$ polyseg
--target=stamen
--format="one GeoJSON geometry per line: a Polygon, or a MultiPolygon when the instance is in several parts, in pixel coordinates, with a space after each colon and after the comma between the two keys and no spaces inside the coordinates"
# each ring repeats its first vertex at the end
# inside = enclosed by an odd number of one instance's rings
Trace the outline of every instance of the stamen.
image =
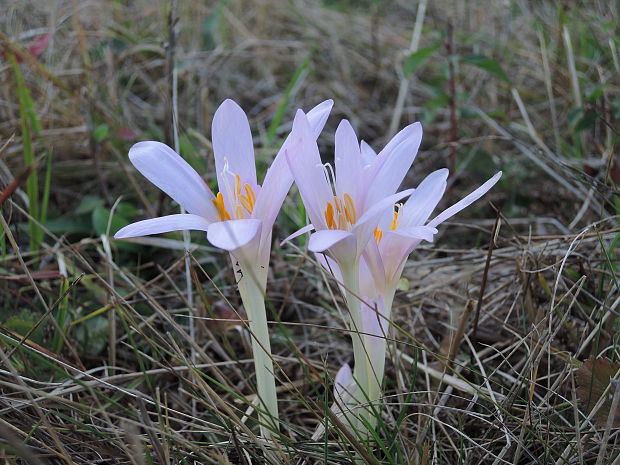
{"type": "Polygon", "coordinates": [[[332,189],[332,192],[335,197],[336,181],[336,177],[333,168],[330,163],[325,163],[323,166],[326,176],[328,183],[332,189]],[[331,178],[330,176],[331,173],[331,178]]]}
{"type": "Polygon", "coordinates": [[[235,177],[235,192],[236,196],[239,196],[241,193],[241,179],[239,174],[236,174],[235,177]]]}
{"type": "Polygon", "coordinates": [[[250,203],[250,199],[249,201],[248,197],[241,195],[239,198],[239,200],[241,204],[246,210],[247,212],[251,214],[253,210],[253,206],[250,203]]]}
{"type": "Polygon", "coordinates": [[[243,209],[241,205],[237,205],[235,215],[237,220],[238,219],[243,219],[244,217],[243,209]]]}
{"type": "Polygon", "coordinates": [[[376,241],[378,245],[379,244],[382,238],[383,234],[382,230],[377,227],[377,229],[376,227],[373,233],[376,241]]]}
{"type": "Polygon", "coordinates": [[[343,212],[340,208],[338,211],[338,229],[347,230],[347,221],[343,212]]]}
{"type": "Polygon", "coordinates": [[[216,198],[211,200],[213,204],[217,210],[220,221],[230,220],[231,218],[230,214],[227,211],[224,202],[224,198],[222,193],[218,191],[216,198]]]}
{"type": "Polygon", "coordinates": [[[325,213],[325,217],[327,225],[329,229],[338,229],[337,226],[336,222],[334,220],[334,209],[330,201],[329,203],[328,201],[325,213]]]}
{"type": "Polygon", "coordinates": [[[394,211],[393,214],[393,218],[391,222],[389,230],[394,230],[397,228],[398,216],[398,211],[394,211]]]}
{"type": "Polygon", "coordinates": [[[351,224],[355,224],[357,219],[355,207],[351,196],[347,193],[344,194],[345,214],[347,219],[351,224]]]}
{"type": "Polygon", "coordinates": [[[244,186],[245,191],[247,195],[247,199],[248,199],[250,206],[250,211],[249,209],[250,214],[252,212],[256,202],[256,196],[251,186],[247,183],[245,183],[244,186]]]}

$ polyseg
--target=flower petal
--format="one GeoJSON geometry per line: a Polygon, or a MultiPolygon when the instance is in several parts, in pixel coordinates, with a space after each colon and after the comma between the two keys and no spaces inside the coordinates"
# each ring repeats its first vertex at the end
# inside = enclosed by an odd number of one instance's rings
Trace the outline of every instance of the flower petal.
{"type": "Polygon", "coordinates": [[[315,139],[318,138],[328,118],[334,103],[332,99],[328,99],[319,104],[309,111],[306,116],[307,116],[310,126],[312,129],[315,139]]]}
{"type": "Polygon", "coordinates": [[[253,188],[257,185],[253,143],[250,127],[246,114],[237,103],[230,99],[226,99],[215,112],[212,124],[212,139],[219,190],[226,193],[225,187],[227,183],[234,183],[234,175],[239,174],[242,183],[249,183],[253,188]],[[228,172],[232,179],[225,179],[223,173],[228,172]]]}
{"type": "Polygon", "coordinates": [[[417,154],[421,142],[422,134],[422,128],[420,123],[414,123],[401,130],[376,157],[370,166],[366,174],[366,184],[368,187],[366,206],[371,205],[380,199],[394,193],[399,187],[411,166],[417,154]]]}
{"type": "Polygon", "coordinates": [[[287,237],[282,241],[280,242],[280,246],[301,235],[311,231],[315,228],[312,224],[308,224],[287,237]]]}
{"type": "Polygon", "coordinates": [[[130,160],[137,170],[149,180],[192,214],[201,216],[211,221],[217,221],[217,212],[211,201],[214,195],[200,176],[184,159],[168,146],[162,143],[153,141],[138,142],[130,148],[129,155],[130,160]]]}
{"type": "Polygon", "coordinates": [[[207,238],[210,243],[217,247],[231,252],[244,246],[251,242],[259,234],[261,226],[261,221],[257,219],[241,219],[237,220],[222,221],[211,224],[207,233],[207,238]]]}
{"type": "Polygon", "coordinates": [[[196,230],[207,231],[212,224],[207,220],[201,216],[190,214],[176,214],[165,216],[136,222],[122,228],[114,236],[115,239],[134,237],[163,233],[172,231],[189,230],[196,230]]]}
{"type": "Polygon", "coordinates": [[[322,252],[329,252],[340,266],[352,264],[357,257],[357,242],[355,236],[348,231],[338,230],[320,230],[311,235],[308,244],[308,249],[313,252],[317,253],[322,252]]]}
{"type": "Polygon", "coordinates": [[[360,144],[360,148],[362,159],[363,167],[367,167],[370,166],[377,155],[376,153],[369,144],[362,140],[360,144]]]}
{"type": "MultiPolygon", "coordinates": [[[[315,258],[323,268],[333,275],[337,282],[342,286],[343,280],[341,271],[338,265],[335,260],[328,256],[323,253],[315,253],[315,258]]],[[[344,295],[344,288],[342,287],[342,291],[344,295]]]]}
{"type": "Polygon", "coordinates": [[[447,179],[449,171],[446,169],[440,169],[430,174],[424,179],[405,203],[399,213],[399,228],[410,226],[417,226],[425,224],[431,214],[441,199],[447,186],[447,179]]]}
{"type": "Polygon", "coordinates": [[[385,211],[390,209],[396,202],[409,195],[413,192],[413,189],[409,189],[389,196],[374,204],[365,212],[352,229],[352,232],[357,239],[358,250],[357,253],[361,255],[364,248],[372,236],[380,217],[385,214],[385,211]]]}
{"type": "Polygon", "coordinates": [[[347,404],[352,399],[354,391],[356,388],[356,383],[354,382],[352,370],[346,362],[337,372],[334,382],[334,396],[337,402],[343,404],[347,404]]]}
{"type": "MultiPolygon", "coordinates": [[[[283,144],[266,174],[253,211],[252,217],[261,219],[263,222],[263,230],[271,229],[284,200],[293,182],[293,176],[290,171],[286,157],[285,150],[294,143],[292,135],[290,133],[283,144]]],[[[326,100],[312,109],[308,114],[307,118],[315,139],[315,141],[323,128],[333,104],[333,100],[326,100]]]]}
{"type": "Polygon", "coordinates": [[[298,109],[294,122],[291,136],[294,142],[285,149],[286,158],[311,221],[319,229],[327,228],[323,213],[328,203],[332,198],[332,192],[327,180],[314,135],[305,114],[298,109]]]}
{"type": "Polygon", "coordinates": [[[386,288],[396,286],[405,263],[411,252],[424,240],[432,242],[433,236],[438,231],[433,227],[423,226],[418,227],[400,228],[393,231],[385,231],[378,247],[384,265],[386,284],[386,288]]]}
{"type": "Polygon", "coordinates": [[[378,293],[382,293],[386,285],[386,280],[384,264],[376,240],[370,239],[365,246],[360,262],[360,289],[361,295],[371,297],[378,293]]]}
{"type": "Polygon", "coordinates": [[[501,170],[477,189],[455,204],[445,210],[427,224],[429,226],[435,227],[473,203],[485,194],[498,182],[502,175],[501,170]]]}
{"type": "Polygon", "coordinates": [[[335,136],[335,158],[336,180],[336,190],[337,194],[341,199],[347,192],[352,198],[355,205],[360,205],[360,199],[358,193],[362,176],[362,160],[360,150],[360,146],[355,132],[350,123],[346,120],[342,120],[337,129],[335,136]]]}

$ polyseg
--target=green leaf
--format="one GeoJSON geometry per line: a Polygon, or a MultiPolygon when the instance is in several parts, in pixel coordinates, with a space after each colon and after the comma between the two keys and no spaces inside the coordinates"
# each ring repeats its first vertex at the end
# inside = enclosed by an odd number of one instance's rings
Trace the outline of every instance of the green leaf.
{"type": "Polygon", "coordinates": [[[461,57],[461,62],[474,66],[487,71],[492,74],[496,77],[505,82],[510,83],[510,79],[501,66],[497,61],[485,55],[474,54],[461,57]]]}
{"type": "Polygon", "coordinates": [[[435,52],[440,48],[440,44],[436,44],[419,50],[407,56],[404,61],[403,66],[403,72],[405,77],[409,77],[435,52]]]}
{"type": "MultiPolygon", "coordinates": [[[[92,224],[95,231],[98,235],[100,235],[108,233],[107,229],[111,211],[103,207],[98,207],[93,210],[92,217],[92,224]]],[[[112,235],[125,226],[129,224],[129,221],[123,217],[117,214],[112,217],[110,225],[109,235],[112,235]]]]}
{"type": "Polygon", "coordinates": [[[108,135],[109,133],[109,127],[105,124],[101,124],[94,128],[93,132],[93,136],[94,140],[98,143],[102,142],[108,135]]]}
{"type": "Polygon", "coordinates": [[[49,231],[55,234],[71,234],[76,233],[86,235],[92,234],[92,225],[87,216],[73,216],[75,217],[63,218],[56,218],[48,220],[45,225],[49,231]]]}
{"type": "Polygon", "coordinates": [[[85,195],[82,199],[79,205],[76,210],[76,214],[81,214],[88,213],[92,212],[95,208],[100,207],[104,205],[104,200],[98,196],[90,195],[85,195]]]}

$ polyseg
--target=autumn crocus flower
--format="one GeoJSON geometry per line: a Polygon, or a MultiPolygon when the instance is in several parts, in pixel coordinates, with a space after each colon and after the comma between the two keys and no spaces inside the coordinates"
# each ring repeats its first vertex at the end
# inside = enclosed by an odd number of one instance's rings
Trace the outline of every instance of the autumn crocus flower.
{"type": "Polygon", "coordinates": [[[287,152],[287,158],[311,223],[286,239],[287,241],[303,233],[316,230],[310,237],[308,248],[314,252],[328,252],[340,265],[353,263],[358,260],[366,243],[372,236],[378,219],[388,207],[413,191],[395,193],[416,156],[422,133],[420,123],[412,124],[398,133],[375,158],[368,159],[368,146],[364,143],[360,144],[354,131],[348,121],[342,120],[335,134],[335,169],[329,164],[323,164],[308,120],[299,112],[294,121],[292,135],[298,142],[295,149],[287,152]]]}
{"type": "MultiPolygon", "coordinates": [[[[236,103],[229,99],[224,101],[215,113],[212,126],[212,138],[219,192],[215,196],[201,177],[184,159],[165,144],[151,141],[138,143],[130,149],[129,157],[134,166],[148,179],[182,206],[188,212],[140,221],[126,226],[115,234],[117,239],[182,230],[200,230],[206,232],[208,241],[215,246],[229,252],[239,281],[238,286],[243,303],[248,314],[255,362],[258,394],[261,402],[261,430],[264,436],[271,435],[266,425],[270,422],[276,429],[278,414],[273,368],[264,302],[273,224],[293,181],[284,152],[290,149],[291,139],[287,138],[266,174],[262,186],[257,183],[253,143],[247,116],[236,103]]],[[[323,127],[333,104],[329,99],[311,110],[305,118],[308,125],[308,137],[317,138],[323,127]]]]}
{"type": "Polygon", "coordinates": [[[447,186],[448,169],[440,169],[427,176],[404,203],[395,205],[385,211],[374,232],[375,240],[368,242],[363,255],[364,259],[360,272],[366,282],[372,279],[374,293],[381,296],[387,312],[385,317],[389,318],[394,294],[408,256],[424,240],[432,242],[433,237],[427,237],[428,231],[437,232],[436,227],[473,203],[489,191],[498,181],[503,173],[498,172],[478,188],[459,201],[428,221],[443,195],[447,186]]]}
{"type": "MultiPolygon", "coordinates": [[[[351,125],[344,119],[340,124],[335,135],[335,171],[330,164],[323,164],[309,122],[303,113],[297,112],[290,138],[296,141],[286,153],[288,162],[311,223],[291,236],[287,240],[305,232],[316,230],[310,237],[308,247],[312,252],[327,254],[335,260],[341,272],[342,282],[349,311],[349,325],[351,332],[355,357],[355,367],[354,376],[362,395],[366,395],[368,390],[369,361],[364,345],[363,331],[359,292],[359,260],[366,244],[371,240],[378,221],[385,210],[412,192],[406,191],[395,193],[416,156],[420,144],[422,131],[419,123],[412,124],[398,133],[377,156],[365,143],[360,143],[351,125]]],[[[367,410],[363,415],[369,417],[367,410]]]]}

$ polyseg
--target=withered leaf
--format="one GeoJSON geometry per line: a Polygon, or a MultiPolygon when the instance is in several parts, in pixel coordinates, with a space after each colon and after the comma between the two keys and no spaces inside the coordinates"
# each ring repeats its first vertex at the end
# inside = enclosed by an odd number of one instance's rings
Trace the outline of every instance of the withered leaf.
{"type": "MultiPolygon", "coordinates": [[[[604,402],[595,414],[593,418],[596,423],[600,426],[605,426],[612,406],[613,396],[618,386],[617,374],[620,370],[620,364],[612,361],[606,358],[590,358],[583,363],[576,372],[577,390],[577,395],[585,411],[590,413],[601,397],[605,396],[604,402]]],[[[620,403],[616,409],[614,417],[613,427],[620,427],[620,403]]]]}

